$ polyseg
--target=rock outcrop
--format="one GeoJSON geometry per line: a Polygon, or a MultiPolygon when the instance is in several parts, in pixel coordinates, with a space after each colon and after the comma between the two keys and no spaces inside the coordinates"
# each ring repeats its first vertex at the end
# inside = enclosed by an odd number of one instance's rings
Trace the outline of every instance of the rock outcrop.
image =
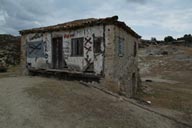
{"type": "Polygon", "coordinates": [[[6,65],[7,66],[11,65],[15,65],[19,64],[20,58],[20,37],[16,37],[11,35],[2,34],[4,35],[0,35],[0,62],[4,62],[6,65]]]}

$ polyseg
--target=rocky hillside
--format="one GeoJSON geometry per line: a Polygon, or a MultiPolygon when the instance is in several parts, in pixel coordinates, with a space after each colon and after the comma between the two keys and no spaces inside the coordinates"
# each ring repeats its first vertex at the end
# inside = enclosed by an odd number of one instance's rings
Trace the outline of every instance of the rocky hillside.
{"type": "Polygon", "coordinates": [[[16,37],[11,35],[2,34],[4,35],[0,35],[0,62],[2,63],[6,63],[7,66],[11,65],[15,65],[19,64],[20,52],[20,37],[16,37]]]}
{"type": "Polygon", "coordinates": [[[140,97],[146,101],[150,101],[151,106],[159,108],[167,109],[181,112],[182,114],[178,117],[186,121],[191,122],[192,120],[192,99],[191,101],[192,93],[192,78],[191,80],[192,74],[192,47],[185,46],[167,45],[162,45],[159,44],[155,45],[150,45],[147,47],[139,49],[139,63],[140,73],[142,81],[143,89],[144,94],[140,97]]]}

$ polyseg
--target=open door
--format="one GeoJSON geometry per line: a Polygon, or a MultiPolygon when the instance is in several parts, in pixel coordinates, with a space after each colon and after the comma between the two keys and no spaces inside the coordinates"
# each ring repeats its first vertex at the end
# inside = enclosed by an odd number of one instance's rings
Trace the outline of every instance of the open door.
{"type": "Polygon", "coordinates": [[[62,69],[63,67],[63,48],[62,37],[56,37],[58,38],[53,38],[52,41],[52,63],[53,69],[62,69]]]}

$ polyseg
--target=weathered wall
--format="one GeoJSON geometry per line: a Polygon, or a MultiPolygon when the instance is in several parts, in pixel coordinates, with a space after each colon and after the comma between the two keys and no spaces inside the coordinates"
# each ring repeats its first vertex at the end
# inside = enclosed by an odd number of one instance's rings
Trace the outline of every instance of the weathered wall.
{"type": "Polygon", "coordinates": [[[20,74],[23,75],[27,75],[28,73],[28,71],[26,67],[26,58],[27,60],[26,51],[26,36],[25,35],[21,37],[21,45],[19,46],[21,46],[20,50],[21,48],[20,61],[20,74]]]}
{"type": "Polygon", "coordinates": [[[99,54],[94,54],[93,49],[93,41],[95,37],[101,37],[103,38],[103,26],[96,26],[92,27],[88,27],[76,30],[66,31],[55,32],[45,33],[41,33],[29,34],[22,37],[26,39],[23,39],[24,44],[29,44],[33,46],[28,47],[30,46],[25,45],[26,49],[28,50],[32,47],[37,49],[35,50],[31,50],[27,52],[28,54],[27,60],[28,66],[32,67],[36,69],[48,69],[52,67],[52,38],[58,37],[62,37],[63,49],[63,58],[65,61],[67,65],[68,69],[72,70],[81,71],[83,72],[90,63],[93,63],[94,67],[94,72],[97,74],[101,74],[103,69],[103,58],[104,46],[103,41],[102,39],[101,47],[101,51],[103,51],[99,54]],[[83,37],[84,39],[84,55],[81,57],[75,57],[71,56],[71,39],[74,38],[80,38],[83,37]],[[35,55],[39,55],[36,58],[35,55]],[[28,55],[31,54],[30,56],[28,55]]]}
{"type": "Polygon", "coordinates": [[[114,52],[115,47],[114,42],[115,38],[113,37],[115,37],[114,33],[115,35],[114,26],[112,25],[107,25],[107,27],[106,25],[104,29],[105,33],[105,54],[104,65],[105,69],[104,67],[105,77],[106,79],[110,79],[114,78],[112,77],[114,72],[113,67],[114,62],[114,58],[115,50],[114,52]]]}
{"type": "Polygon", "coordinates": [[[129,34],[122,29],[118,27],[112,25],[110,26],[106,26],[106,35],[107,35],[105,39],[106,43],[105,65],[105,86],[106,84],[110,90],[117,92],[122,92],[128,96],[132,96],[135,92],[137,87],[137,73],[138,75],[137,66],[137,56],[134,56],[134,42],[136,45],[136,49],[138,46],[138,40],[134,37],[129,34]],[[123,42],[120,47],[119,45],[119,41],[123,42]],[[119,54],[119,49],[121,49],[121,54],[119,54]]]}
{"type": "MultiPolygon", "coordinates": [[[[88,27],[76,30],[55,32],[47,33],[42,33],[30,34],[22,36],[22,48],[24,49],[22,53],[22,60],[27,59],[28,66],[38,69],[48,69],[52,68],[52,39],[56,37],[62,37],[63,51],[63,58],[66,62],[69,70],[83,71],[90,63],[94,63],[94,70],[95,74],[100,74],[98,75],[104,74],[104,78],[101,83],[110,90],[119,93],[123,93],[129,96],[133,95],[137,88],[137,78],[138,74],[137,63],[137,56],[134,55],[134,43],[137,51],[138,43],[138,39],[137,39],[126,32],[122,29],[114,25],[107,25],[105,26],[100,26],[88,27]],[[71,38],[79,38],[84,36],[84,53],[82,57],[75,57],[71,56],[71,38]],[[33,56],[26,58],[26,54],[25,49],[28,50],[27,42],[36,45],[31,47],[37,47],[37,50],[35,54],[39,54],[39,57],[33,57],[33,56]],[[102,37],[101,50],[102,52],[96,55],[93,50],[93,45],[94,37],[102,37]],[[42,51],[38,53],[38,49],[42,51]]],[[[24,66],[26,62],[22,61],[22,63],[24,66]]]]}
{"type": "Polygon", "coordinates": [[[27,61],[28,67],[32,67],[38,69],[46,69],[50,67],[51,67],[52,60],[51,53],[51,33],[36,33],[34,34],[30,34],[26,35],[26,41],[25,39],[26,46],[25,44],[26,51],[28,55],[27,56],[27,61]],[[31,48],[32,46],[32,50],[31,48]]]}
{"type": "Polygon", "coordinates": [[[138,54],[134,55],[134,51],[135,49],[137,53],[138,45],[138,39],[137,39],[126,32],[122,29],[118,27],[115,27],[115,46],[116,44],[115,51],[115,56],[114,61],[115,59],[114,66],[114,78],[116,78],[116,80],[119,80],[121,87],[120,85],[120,89],[126,93],[127,95],[131,96],[136,92],[137,86],[138,65],[137,60],[137,55],[138,54]],[[117,46],[119,42],[119,38],[123,39],[123,44],[124,48],[123,51],[123,55],[119,55],[119,47],[117,46]]]}

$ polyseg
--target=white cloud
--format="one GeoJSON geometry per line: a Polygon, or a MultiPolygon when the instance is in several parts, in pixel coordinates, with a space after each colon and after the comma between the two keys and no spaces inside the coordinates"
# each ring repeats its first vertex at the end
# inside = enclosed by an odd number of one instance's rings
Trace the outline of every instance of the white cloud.
{"type": "Polygon", "coordinates": [[[153,36],[158,36],[156,37],[161,38],[167,34],[178,35],[187,33],[191,33],[192,27],[191,25],[192,21],[192,10],[191,8],[192,4],[192,0],[185,0],[189,3],[185,3],[179,0],[166,0],[168,1],[157,0],[151,1],[153,0],[107,0],[103,1],[93,0],[78,0],[74,1],[64,0],[56,0],[58,1],[50,0],[24,0],[0,0],[0,23],[1,33],[5,33],[18,34],[18,30],[37,27],[42,26],[51,25],[68,21],[77,19],[93,17],[103,17],[117,15],[119,16],[120,20],[124,21],[130,26],[134,28],[138,33],[146,38],[153,36]]]}

